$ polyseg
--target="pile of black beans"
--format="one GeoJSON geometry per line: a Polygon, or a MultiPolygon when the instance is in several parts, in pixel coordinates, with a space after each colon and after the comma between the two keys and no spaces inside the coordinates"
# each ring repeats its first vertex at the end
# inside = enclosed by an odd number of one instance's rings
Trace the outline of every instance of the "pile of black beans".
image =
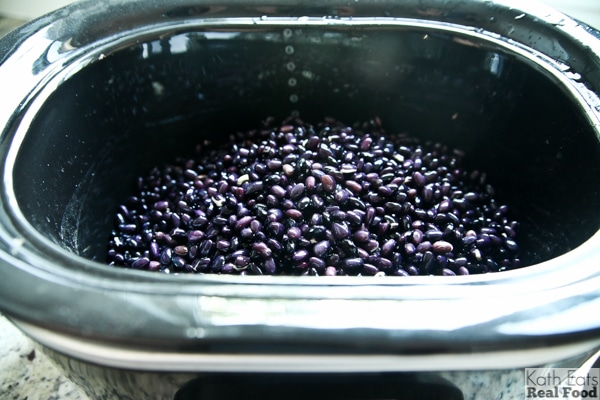
{"type": "Polygon", "coordinates": [[[270,118],[257,129],[232,135],[226,145],[215,145],[207,141],[197,146],[196,157],[179,159],[168,165],[152,169],[147,176],[138,179],[136,192],[119,207],[109,240],[107,260],[110,265],[168,273],[199,273],[273,275],[367,275],[371,276],[462,275],[501,271],[520,267],[515,239],[516,222],[508,219],[507,207],[494,201],[494,190],[479,171],[467,171],[460,166],[464,153],[437,143],[421,143],[405,134],[386,135],[378,118],[351,127],[329,118],[314,126],[291,118],[277,127],[270,118]]]}

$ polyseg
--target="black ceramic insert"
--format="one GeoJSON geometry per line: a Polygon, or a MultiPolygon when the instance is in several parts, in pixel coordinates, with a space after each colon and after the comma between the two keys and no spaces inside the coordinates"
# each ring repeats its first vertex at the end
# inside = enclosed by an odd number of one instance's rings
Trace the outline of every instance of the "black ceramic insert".
{"type": "Polygon", "coordinates": [[[281,120],[292,114],[311,122],[330,116],[349,124],[379,116],[388,132],[407,132],[424,140],[435,140],[466,151],[467,168],[484,170],[497,193],[497,199],[511,208],[511,219],[521,221],[519,235],[523,265],[535,264],[568,252],[589,238],[600,226],[600,216],[596,211],[600,195],[597,177],[600,172],[600,142],[583,113],[549,73],[506,49],[473,37],[413,27],[390,27],[382,29],[337,26],[325,30],[318,27],[286,28],[265,26],[258,30],[214,29],[170,33],[158,40],[132,41],[81,70],[57,88],[37,114],[19,152],[14,169],[16,197],[26,218],[41,234],[78,255],[103,262],[115,208],[132,190],[136,178],[154,166],[191,153],[196,142],[255,127],[269,115],[281,120]]]}

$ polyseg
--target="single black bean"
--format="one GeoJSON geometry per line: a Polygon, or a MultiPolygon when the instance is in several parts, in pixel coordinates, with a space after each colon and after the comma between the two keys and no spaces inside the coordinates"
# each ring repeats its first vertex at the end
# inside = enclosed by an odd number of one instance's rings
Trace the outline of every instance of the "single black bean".
{"type": "Polygon", "coordinates": [[[329,175],[325,175],[321,176],[321,182],[325,191],[330,193],[334,192],[336,186],[336,182],[333,176],[329,175]]]}
{"type": "Polygon", "coordinates": [[[381,249],[381,254],[383,255],[387,255],[391,254],[394,249],[395,249],[397,245],[397,241],[394,239],[388,239],[383,245],[381,249]]]}
{"type": "Polygon", "coordinates": [[[141,257],[132,262],[131,267],[135,269],[143,269],[147,267],[149,265],[150,261],[147,257],[141,257]]]}
{"type": "Polygon", "coordinates": [[[361,268],[364,264],[364,260],[361,258],[355,257],[353,258],[347,258],[342,260],[341,263],[343,268],[349,269],[351,270],[361,268]]]}
{"type": "Polygon", "coordinates": [[[376,263],[380,269],[388,269],[392,268],[394,264],[393,263],[391,260],[383,257],[379,257],[378,259],[377,257],[376,263]]]}
{"type": "Polygon", "coordinates": [[[280,199],[286,196],[286,190],[282,187],[278,185],[274,185],[270,188],[270,192],[275,196],[280,199]]]}
{"type": "Polygon", "coordinates": [[[358,242],[367,242],[370,238],[370,234],[368,230],[362,229],[357,231],[353,234],[353,236],[354,240],[358,242]]]}
{"type": "Polygon", "coordinates": [[[432,243],[429,241],[423,241],[416,246],[416,251],[419,252],[424,253],[424,252],[432,250],[432,243]]]}
{"type": "Polygon", "coordinates": [[[326,267],[326,263],[322,258],[318,257],[310,257],[309,260],[309,266],[318,270],[321,270],[325,268],[326,267]]]}
{"type": "Polygon", "coordinates": [[[173,250],[170,248],[166,248],[161,252],[160,259],[161,264],[166,265],[168,265],[172,260],[173,254],[173,250]]]}
{"type": "Polygon", "coordinates": [[[361,224],[363,216],[362,216],[358,213],[355,211],[348,211],[346,214],[348,222],[355,225],[361,224]]]}
{"type": "Polygon", "coordinates": [[[437,241],[432,244],[432,248],[433,252],[440,254],[451,252],[453,249],[453,245],[446,241],[441,240],[437,241]]]}
{"type": "Polygon", "coordinates": [[[266,258],[263,262],[262,268],[261,268],[266,274],[273,275],[277,271],[277,267],[274,259],[272,258],[266,258]]]}
{"type": "Polygon", "coordinates": [[[385,209],[389,211],[394,213],[398,213],[402,211],[403,209],[403,207],[401,203],[395,202],[386,202],[384,206],[385,209]]]}
{"type": "Polygon", "coordinates": [[[355,193],[359,193],[361,192],[363,188],[361,184],[355,181],[351,180],[347,180],[345,183],[348,189],[355,193]]]}
{"type": "Polygon", "coordinates": [[[412,175],[413,181],[414,181],[416,186],[419,187],[423,187],[426,183],[426,179],[424,175],[420,172],[419,171],[415,171],[412,175]]]}
{"type": "Polygon", "coordinates": [[[252,249],[258,253],[261,256],[266,259],[267,258],[271,258],[272,256],[272,250],[268,247],[266,243],[262,242],[256,242],[252,244],[252,249]]]}
{"type": "Polygon", "coordinates": [[[350,232],[349,228],[345,222],[336,222],[332,224],[332,231],[334,235],[334,237],[338,239],[342,239],[348,237],[350,233],[350,232]]]}
{"type": "Polygon", "coordinates": [[[289,209],[285,211],[285,215],[295,220],[297,220],[302,219],[303,215],[302,212],[296,209],[289,209]]]}
{"type": "Polygon", "coordinates": [[[506,247],[512,252],[517,252],[518,250],[518,246],[517,244],[514,240],[510,239],[506,239],[505,242],[506,247]]]}
{"type": "Polygon", "coordinates": [[[297,183],[290,191],[290,197],[293,201],[299,198],[303,195],[305,190],[305,186],[304,183],[297,183]]]}
{"type": "Polygon", "coordinates": [[[380,272],[378,268],[375,265],[367,263],[364,263],[362,268],[363,272],[369,275],[375,275],[380,272]]]}
{"type": "Polygon", "coordinates": [[[330,248],[330,243],[328,240],[324,240],[319,242],[314,245],[313,249],[313,253],[318,257],[322,257],[330,248]]]}
{"type": "Polygon", "coordinates": [[[184,258],[179,256],[174,256],[172,262],[173,267],[177,270],[185,269],[187,263],[186,262],[184,258]]]}
{"type": "Polygon", "coordinates": [[[296,261],[300,261],[305,259],[309,254],[307,250],[305,249],[299,249],[301,250],[296,250],[293,254],[293,260],[296,261]]]}

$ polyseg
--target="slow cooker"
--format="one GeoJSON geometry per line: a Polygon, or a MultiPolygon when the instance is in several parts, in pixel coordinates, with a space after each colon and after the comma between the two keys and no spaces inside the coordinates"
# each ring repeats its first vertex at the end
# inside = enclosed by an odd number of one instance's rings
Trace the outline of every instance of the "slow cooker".
{"type": "Polygon", "coordinates": [[[403,1],[218,1],[120,1],[75,3],[25,25],[0,40],[1,134],[0,309],[94,399],[221,399],[257,395],[268,398],[413,399],[524,398],[524,367],[590,368],[600,351],[600,213],[600,32],[536,2],[411,0],[403,1]],[[205,138],[248,128],[267,116],[283,118],[291,114],[308,120],[330,116],[349,122],[380,116],[389,131],[402,131],[464,149],[472,166],[485,172],[521,224],[519,232],[524,269],[469,276],[337,277],[230,276],[203,274],[162,274],[111,267],[105,264],[106,242],[116,205],[127,195],[136,177],[154,165],[184,152],[205,138]]]}

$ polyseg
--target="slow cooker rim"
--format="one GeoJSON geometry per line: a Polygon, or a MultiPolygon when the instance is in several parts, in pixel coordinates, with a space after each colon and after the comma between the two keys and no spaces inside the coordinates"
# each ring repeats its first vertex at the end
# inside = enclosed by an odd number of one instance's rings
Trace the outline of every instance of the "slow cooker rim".
{"type": "MultiPolygon", "coordinates": [[[[182,23],[170,23],[153,25],[151,29],[143,29],[124,32],[117,38],[111,38],[76,52],[70,61],[60,64],[61,70],[48,78],[25,111],[16,133],[17,145],[12,144],[8,152],[8,159],[4,166],[4,188],[8,187],[4,195],[6,203],[10,205],[7,211],[19,232],[14,238],[5,239],[9,244],[22,235],[34,240],[36,250],[51,252],[67,265],[72,265],[75,270],[90,270],[102,272],[103,277],[120,281],[127,277],[139,283],[141,273],[146,278],[147,273],[143,272],[116,268],[107,269],[104,263],[83,258],[67,251],[38,233],[23,215],[12,189],[12,166],[17,156],[18,149],[28,127],[35,115],[36,109],[42,106],[46,98],[62,83],[90,64],[105,57],[123,45],[149,35],[153,37],[161,33],[176,31],[184,27],[191,27],[189,21],[182,23]]],[[[573,86],[573,81],[563,74],[562,67],[538,52],[489,32],[485,32],[471,27],[443,23],[438,25],[417,20],[397,21],[393,22],[385,18],[379,21],[379,25],[422,27],[460,34],[472,35],[475,40],[484,40],[509,50],[544,68],[554,76],[573,97],[577,98],[579,106],[588,105],[586,98],[581,95],[580,88],[573,86]]],[[[521,275],[536,274],[533,270],[537,268],[547,268],[538,264],[526,267],[526,273],[521,270],[504,271],[500,276],[493,274],[486,274],[471,276],[443,277],[427,277],[427,281],[440,280],[445,283],[460,279],[466,283],[478,283],[510,279],[512,275],[521,275]]],[[[315,23],[318,25],[347,24],[362,26],[361,18],[339,19],[333,22],[304,17],[299,25],[315,23]]],[[[600,111],[582,108],[582,111],[600,134],[600,111]]],[[[161,274],[151,274],[150,282],[156,278],[158,282],[173,280],[173,277],[167,277],[161,274]]],[[[577,248],[586,249],[589,242],[597,242],[594,238],[599,235],[593,235],[577,248]]],[[[403,277],[387,277],[386,281],[395,283],[402,282],[403,277]]],[[[24,252],[24,257],[29,258],[35,253],[27,254],[27,246],[16,246],[24,252]]],[[[207,276],[199,274],[189,278],[203,282],[207,276]]],[[[289,21],[289,17],[276,22],[285,26],[289,21]]],[[[224,278],[209,276],[209,280],[214,279],[218,282],[224,278]]],[[[257,283],[266,283],[263,278],[257,277],[257,283]]],[[[221,25],[226,22],[217,20],[214,25],[221,25]]],[[[422,277],[410,277],[410,279],[419,279],[422,277]]],[[[333,281],[325,284],[332,285],[333,281]]]]}
{"type": "MultiPolygon", "coordinates": [[[[2,234],[4,243],[4,247],[8,247],[8,252],[3,254],[3,258],[6,263],[17,265],[28,275],[30,274],[42,279],[50,279],[54,281],[60,281],[55,277],[51,277],[44,273],[46,272],[40,270],[34,271],[19,258],[23,256],[26,261],[30,261],[35,260],[35,263],[39,265],[43,265],[45,259],[34,251],[32,252],[20,243],[18,242],[20,235],[14,235],[14,232],[5,231],[3,226],[2,234]],[[11,247],[16,244],[18,246],[11,247]]],[[[543,267],[539,266],[527,267],[532,269],[526,272],[518,271],[511,271],[502,273],[501,276],[495,276],[491,279],[480,277],[476,277],[466,278],[465,282],[484,284],[489,280],[508,280],[522,274],[526,275],[533,272],[536,268],[540,269],[543,267]]],[[[574,254],[569,253],[569,257],[583,256],[588,255],[590,256],[594,254],[595,245],[600,239],[600,233],[597,233],[572,253],[574,254]]],[[[210,287],[214,288],[215,284],[220,284],[225,283],[227,285],[232,284],[226,279],[215,277],[194,277],[193,280],[197,280],[198,282],[211,283],[210,287]]],[[[131,277],[131,280],[140,279],[143,273],[132,271],[120,271],[110,278],[118,278],[122,279],[124,276],[131,277]]],[[[392,286],[398,283],[400,278],[393,281],[385,282],[377,282],[375,285],[374,282],[369,282],[365,284],[355,285],[368,287],[377,286],[392,286]]],[[[15,308],[11,308],[10,311],[15,313],[16,316],[38,323],[44,324],[48,321],[37,320],[28,316],[23,314],[22,310],[18,310],[15,308]]],[[[575,95],[576,92],[584,98],[587,94],[585,86],[583,84],[575,86],[569,86],[575,95]]],[[[331,281],[327,282],[323,281],[323,284],[310,281],[308,277],[306,280],[307,285],[312,287],[317,286],[338,286],[338,282],[334,285],[331,281]]],[[[65,252],[64,259],[67,263],[79,263],[79,257],[69,254],[65,252]]],[[[590,38],[595,36],[580,25],[574,24],[580,27],[581,38],[581,43],[584,44],[588,41],[585,38],[584,32],[590,35],[590,38]]],[[[47,23],[54,17],[51,17],[41,22],[37,26],[41,29],[37,32],[41,32],[43,27],[48,32],[47,28],[51,26],[53,22],[47,23]]],[[[148,276],[148,280],[155,280],[155,279],[164,281],[177,277],[162,277],[154,276],[150,278],[150,274],[143,274],[148,276]]],[[[340,281],[339,285],[342,288],[349,286],[354,286],[356,282],[344,282],[340,281]]],[[[75,278],[72,282],[74,287],[81,288],[81,281],[75,278]]],[[[65,13],[68,13],[69,8],[59,14],[54,14],[57,20],[65,13]]],[[[597,132],[600,125],[598,123],[598,115],[595,113],[596,120],[594,124],[597,132]]],[[[14,56],[19,53],[20,49],[16,49],[14,53],[9,58],[14,56]]],[[[6,121],[14,121],[14,115],[11,115],[6,121]]],[[[33,91],[26,94],[31,101],[33,91]]],[[[37,83],[42,85],[46,83],[41,78],[37,83]]],[[[596,276],[597,271],[595,270],[589,276],[596,276]]],[[[569,29],[573,28],[573,25],[567,24],[566,25],[569,29]]],[[[272,279],[265,277],[264,281],[272,281],[272,279]]],[[[108,272],[103,277],[103,279],[107,278],[109,273],[108,272]]],[[[585,98],[587,104],[591,106],[588,101],[589,99],[585,98]]],[[[592,333],[596,330],[592,329],[588,331],[592,333]]],[[[29,28],[36,26],[35,22],[29,28]]],[[[445,277],[440,279],[446,280],[449,278],[445,277]]],[[[283,279],[277,283],[284,283],[283,279]]],[[[64,59],[60,59],[59,62],[64,62],[64,59]]],[[[178,279],[173,282],[182,282],[178,279]]],[[[297,286],[297,281],[292,283],[297,286]]],[[[567,23],[572,20],[566,19],[567,23]]],[[[87,267],[84,266],[83,270],[85,271],[87,267]]],[[[108,271],[110,270],[105,267],[102,267],[108,271]]],[[[196,293],[191,295],[198,295],[198,291],[196,293]]],[[[241,283],[250,283],[248,282],[238,282],[241,283]]],[[[562,28],[558,27],[556,28],[559,30],[562,28]]],[[[85,7],[82,8],[77,10],[85,9],[85,7]]],[[[539,16],[542,21],[543,17],[539,16]]],[[[597,43],[593,44],[597,47],[597,43]]],[[[3,220],[6,216],[2,216],[3,220]]],[[[562,282],[559,286],[563,286],[562,282]]],[[[520,9],[514,8],[518,11],[520,9]]],[[[26,32],[24,29],[22,33],[26,32]]],[[[81,51],[85,50],[83,47],[81,51]]],[[[360,278],[359,279],[364,280],[364,278],[360,278]]],[[[571,84],[575,85],[572,81],[571,84]]],[[[597,328],[599,324],[595,326],[597,328]]],[[[534,16],[534,14],[529,15],[534,16]]],[[[587,292],[591,294],[592,292],[587,292]]]]}

